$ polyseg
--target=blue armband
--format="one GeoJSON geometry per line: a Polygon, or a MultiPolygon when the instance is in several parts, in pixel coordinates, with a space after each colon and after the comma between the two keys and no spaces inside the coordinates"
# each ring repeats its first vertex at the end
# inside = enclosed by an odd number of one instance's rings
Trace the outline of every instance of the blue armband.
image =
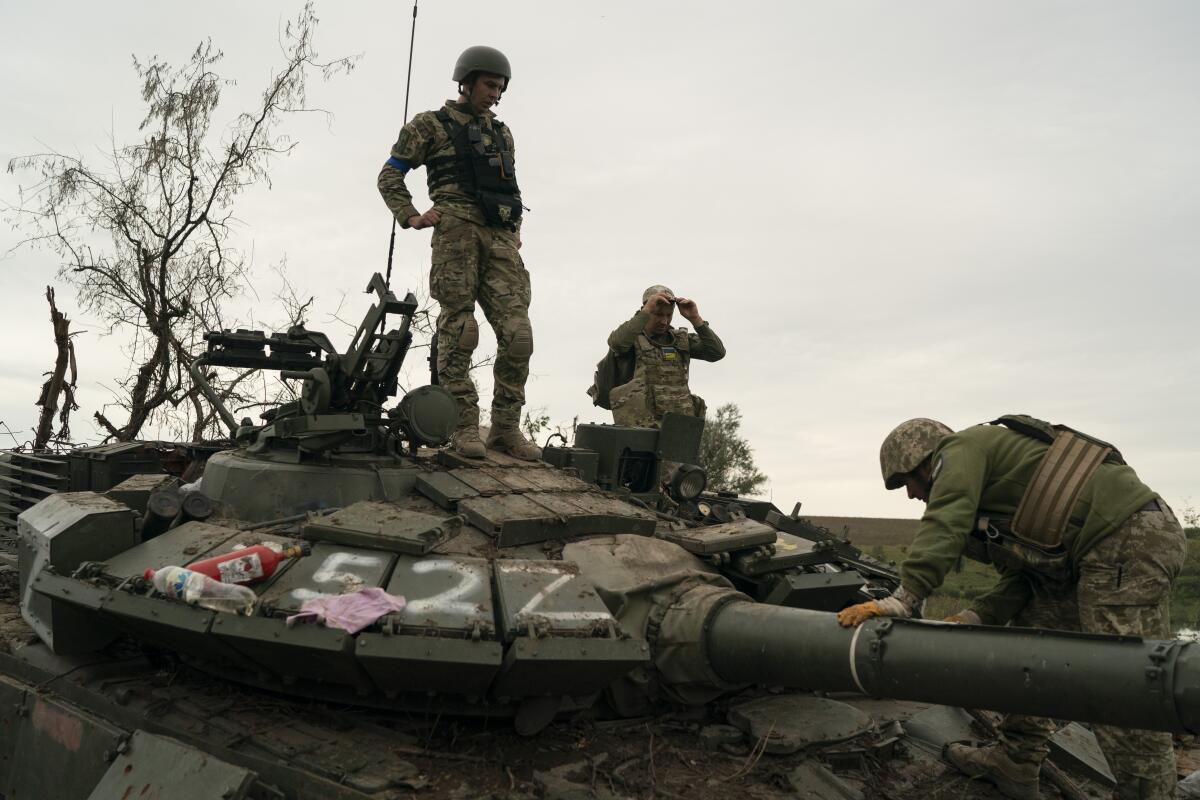
{"type": "Polygon", "coordinates": [[[385,164],[385,166],[390,166],[398,170],[402,173],[405,173],[411,169],[410,165],[406,162],[393,156],[389,158],[385,164]]]}

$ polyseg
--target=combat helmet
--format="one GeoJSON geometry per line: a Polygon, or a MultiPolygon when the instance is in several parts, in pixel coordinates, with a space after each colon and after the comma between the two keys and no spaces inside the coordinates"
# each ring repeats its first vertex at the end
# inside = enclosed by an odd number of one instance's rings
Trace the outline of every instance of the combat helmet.
{"type": "Polygon", "coordinates": [[[478,45],[469,47],[463,51],[456,62],[451,79],[461,84],[473,72],[484,72],[499,75],[506,79],[505,89],[511,81],[512,74],[510,65],[506,56],[497,49],[487,46],[478,45]]]}
{"type": "Polygon", "coordinates": [[[881,446],[880,455],[881,471],[887,490],[897,489],[904,485],[904,476],[918,467],[933,451],[939,441],[954,431],[943,423],[927,418],[915,418],[902,423],[890,432],[881,446]]]}

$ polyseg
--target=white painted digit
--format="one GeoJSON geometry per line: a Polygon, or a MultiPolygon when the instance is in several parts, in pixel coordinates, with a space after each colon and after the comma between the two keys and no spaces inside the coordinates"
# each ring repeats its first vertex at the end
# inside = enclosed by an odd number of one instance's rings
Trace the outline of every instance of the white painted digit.
{"type": "Polygon", "coordinates": [[[427,559],[413,563],[412,568],[413,574],[427,574],[442,571],[457,574],[457,583],[448,589],[426,598],[408,598],[405,612],[418,613],[441,612],[471,617],[479,614],[478,603],[465,600],[466,597],[478,591],[484,583],[479,573],[483,570],[479,565],[460,562],[450,559],[427,559]]]}
{"type": "Polygon", "coordinates": [[[321,583],[332,582],[356,582],[360,584],[364,582],[360,576],[352,572],[338,570],[344,567],[374,568],[379,566],[383,561],[380,557],[340,552],[327,556],[319,568],[315,571],[312,577],[314,581],[321,583]]]}
{"type": "Polygon", "coordinates": [[[300,603],[320,597],[343,594],[355,591],[366,583],[361,575],[345,568],[378,569],[382,563],[382,557],[340,552],[335,552],[326,557],[314,572],[311,579],[314,583],[323,584],[332,583],[337,585],[337,590],[323,592],[308,588],[296,588],[289,593],[292,598],[300,603]]]}
{"type": "Polygon", "coordinates": [[[539,611],[538,609],[545,600],[574,579],[574,574],[565,572],[551,565],[520,564],[511,566],[505,565],[501,566],[502,571],[513,573],[518,572],[541,574],[557,574],[558,576],[532,596],[521,609],[516,612],[515,617],[518,621],[529,616],[536,616],[543,619],[570,621],[605,620],[613,618],[606,610],[591,610],[581,609],[565,611],[539,611]]]}

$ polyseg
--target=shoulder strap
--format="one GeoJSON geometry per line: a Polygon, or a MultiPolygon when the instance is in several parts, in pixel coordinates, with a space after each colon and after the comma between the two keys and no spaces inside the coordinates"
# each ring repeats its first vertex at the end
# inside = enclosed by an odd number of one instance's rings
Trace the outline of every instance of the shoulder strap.
{"type": "Polygon", "coordinates": [[[1104,459],[1105,463],[1122,465],[1126,463],[1118,449],[1109,443],[1064,425],[1051,423],[1023,414],[1011,414],[1000,417],[988,423],[1002,425],[1026,436],[1052,444],[1062,432],[1067,432],[1108,451],[1104,459]]]}
{"type": "Polygon", "coordinates": [[[1028,415],[1018,414],[1002,415],[988,424],[1001,425],[1024,435],[1051,444],[1057,436],[1057,432],[1052,424],[1028,415]]]}
{"type": "Polygon", "coordinates": [[[508,152],[507,140],[504,134],[505,126],[501,121],[493,118],[492,122],[493,140],[493,144],[498,152],[508,152]]]}

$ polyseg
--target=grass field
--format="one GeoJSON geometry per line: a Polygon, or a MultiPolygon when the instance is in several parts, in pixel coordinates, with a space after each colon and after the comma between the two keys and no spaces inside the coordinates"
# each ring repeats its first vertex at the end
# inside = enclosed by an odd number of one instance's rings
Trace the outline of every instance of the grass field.
{"type": "MultiPolygon", "coordinates": [[[[851,542],[871,555],[899,564],[905,556],[917,528],[918,520],[899,519],[838,517],[811,517],[812,521],[840,535],[845,529],[851,542]]],[[[944,584],[927,602],[926,615],[932,618],[941,618],[969,606],[972,599],[991,589],[997,574],[988,566],[964,559],[959,569],[950,573],[944,584]]],[[[1171,621],[1174,628],[1200,629],[1200,527],[1186,528],[1189,544],[1188,554],[1183,571],[1174,584],[1171,597],[1171,621]]]]}

